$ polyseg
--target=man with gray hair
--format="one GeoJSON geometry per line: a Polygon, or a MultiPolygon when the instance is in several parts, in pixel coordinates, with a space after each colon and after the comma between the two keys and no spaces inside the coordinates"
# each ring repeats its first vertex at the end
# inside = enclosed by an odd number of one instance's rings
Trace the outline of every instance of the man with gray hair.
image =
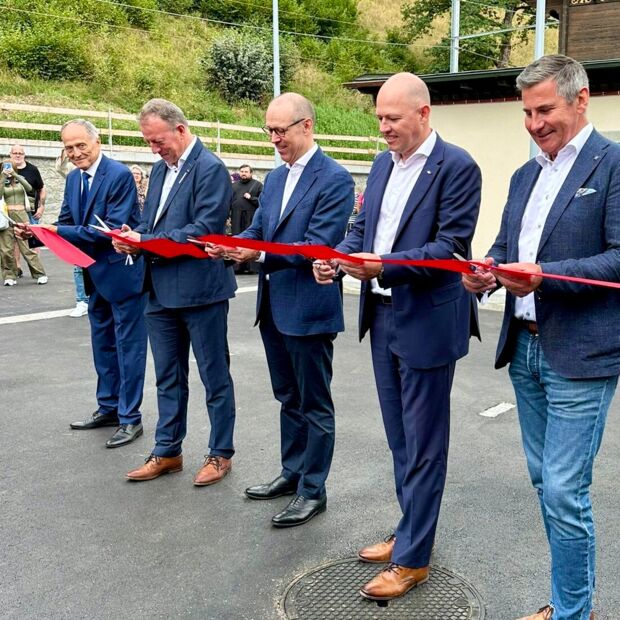
{"type": "Polygon", "coordinates": [[[90,255],[96,262],[84,271],[85,288],[89,298],[88,306],[94,362],[97,374],[97,409],[87,420],[71,423],[71,429],[84,430],[116,425],[117,430],[107,442],[105,447],[113,448],[130,443],[143,433],[140,409],[143,393],[147,336],[144,320],[144,297],[142,290],[144,267],[142,258],[129,263],[115,252],[109,238],[89,225],[98,223],[97,217],[114,230],[124,225],[136,226],[139,220],[135,183],[127,166],[103,156],[98,131],[88,120],[76,119],[65,123],[61,130],[61,136],[67,157],[77,168],[67,175],[63,201],[57,224],[46,226],[90,255]]]}
{"type": "MultiPolygon", "coordinates": [[[[616,291],[537,276],[517,278],[482,270],[462,278],[466,289],[477,294],[504,286],[507,291],[504,319],[497,348],[496,367],[508,366],[515,391],[524,450],[532,483],[537,492],[551,555],[551,595],[549,603],[523,620],[586,620],[593,617],[592,602],[595,580],[595,537],[590,493],[594,460],[601,443],[607,415],[620,373],[620,342],[617,325],[620,321],[620,297],[616,291]]],[[[513,175],[499,233],[485,261],[528,272],[579,276],[599,280],[620,281],[620,146],[602,137],[585,118],[589,99],[588,77],[581,64],[566,56],[550,54],[527,66],[517,79],[525,114],[525,127],[541,151],[513,175]]]]}
{"type": "MultiPolygon", "coordinates": [[[[211,426],[208,452],[194,479],[194,486],[211,486],[228,474],[232,466],[235,407],[233,384],[230,374],[227,335],[228,300],[233,297],[236,287],[234,275],[221,261],[183,257],[168,260],[145,252],[146,267],[145,288],[148,292],[146,319],[155,366],[159,415],[154,448],[144,464],[126,475],[132,481],[152,480],[163,474],[181,471],[183,467],[182,443],[186,433],[189,391],[188,382],[190,344],[196,358],[198,370],[206,391],[206,404],[211,426]]],[[[184,114],[174,103],[161,99],[153,99],[145,104],[139,115],[141,131],[151,150],[162,158],[153,167],[140,225],[133,231],[124,226],[126,237],[136,240],[166,239],[184,243],[190,238],[211,234],[223,234],[231,203],[232,191],[228,172],[222,161],[205,148],[191,132],[184,114]]],[[[135,253],[135,248],[121,242],[114,242],[118,252],[135,253]]]]}

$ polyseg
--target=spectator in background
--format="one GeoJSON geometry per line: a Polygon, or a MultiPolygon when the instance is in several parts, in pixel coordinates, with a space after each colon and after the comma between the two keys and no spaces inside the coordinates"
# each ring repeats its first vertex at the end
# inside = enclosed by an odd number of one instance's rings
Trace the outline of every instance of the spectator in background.
{"type": "MultiPolygon", "coordinates": [[[[231,225],[231,234],[236,235],[240,234],[250,226],[255,212],[258,207],[258,200],[263,188],[263,184],[259,181],[253,178],[253,170],[248,164],[244,164],[239,169],[239,180],[233,182],[233,198],[230,215],[231,225]]],[[[236,274],[247,273],[258,274],[258,264],[253,262],[235,264],[234,269],[236,274]]]]}
{"type": "Polygon", "coordinates": [[[148,180],[146,172],[143,168],[138,165],[132,165],[130,168],[136,185],[138,198],[138,202],[140,213],[142,213],[148,187],[148,180]]]}
{"type": "Polygon", "coordinates": [[[363,191],[358,189],[355,193],[355,200],[353,209],[348,221],[347,228],[347,234],[351,231],[356,221],[358,215],[363,205],[364,199],[364,195],[363,191]]]}
{"type": "Polygon", "coordinates": [[[31,188],[26,192],[30,200],[30,223],[38,224],[44,214],[47,193],[39,169],[33,164],[25,160],[25,149],[21,146],[17,144],[11,147],[10,154],[10,160],[14,170],[27,181],[31,188]]]}
{"type": "MultiPolygon", "coordinates": [[[[30,248],[27,241],[17,238],[14,233],[14,228],[11,226],[0,233],[0,252],[2,267],[2,275],[5,286],[13,286],[17,284],[18,272],[18,266],[15,256],[14,248],[16,243],[27,262],[32,277],[36,279],[38,284],[46,284],[48,279],[38,254],[30,248]]],[[[32,186],[22,175],[17,173],[11,161],[2,164],[2,175],[0,185],[0,198],[4,199],[7,211],[8,217],[15,222],[24,223],[29,223],[30,200],[28,194],[32,192],[32,186]]]]}
{"type": "MultiPolygon", "coordinates": [[[[27,209],[28,217],[30,223],[35,224],[39,223],[45,209],[46,191],[40,172],[36,166],[25,160],[25,150],[21,145],[16,144],[11,147],[9,155],[13,168],[28,182],[31,188],[27,193],[29,200],[29,205],[27,209]]],[[[14,246],[14,254],[17,267],[17,276],[21,278],[22,272],[20,265],[20,252],[17,242],[14,246]]]]}
{"type": "MultiPolygon", "coordinates": [[[[85,288],[82,268],[75,266],[73,270],[73,275],[75,288],[76,304],[75,308],[67,315],[72,318],[78,318],[84,316],[88,313],[88,307],[89,297],[86,293],[85,288]]],[[[55,162],[55,169],[58,174],[64,178],[72,171],[75,167],[67,157],[64,147],[55,162]]]]}

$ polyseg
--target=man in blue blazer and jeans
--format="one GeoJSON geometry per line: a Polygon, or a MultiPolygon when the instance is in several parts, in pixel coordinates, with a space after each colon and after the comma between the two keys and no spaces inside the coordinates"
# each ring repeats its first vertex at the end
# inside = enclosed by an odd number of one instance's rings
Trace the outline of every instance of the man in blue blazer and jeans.
{"type": "MultiPolygon", "coordinates": [[[[228,249],[226,255],[240,262],[257,260],[261,263],[257,304],[257,319],[266,354],[274,396],[280,402],[281,452],[282,471],[273,481],[248,488],[245,492],[249,499],[266,500],[286,495],[294,495],[289,505],[272,519],[273,526],[283,528],[304,524],[326,508],[326,481],[332,460],[335,434],[334,409],[330,387],[332,376],[333,342],[337,333],[344,329],[341,291],[336,286],[329,289],[317,285],[313,276],[311,262],[300,256],[261,255],[252,250],[228,249]]],[[[267,109],[265,130],[285,164],[272,171],[267,177],[252,224],[240,237],[292,244],[320,244],[333,247],[342,240],[354,200],[354,181],[346,170],[324,154],[314,141],[315,112],[309,101],[296,93],[286,93],[274,99],[267,109]]],[[[219,256],[223,250],[215,249],[212,254],[219,256]]]]}
{"type": "MultiPolygon", "coordinates": [[[[590,494],[594,459],[600,446],[608,412],[620,372],[620,295],[618,291],[534,276],[525,280],[482,270],[463,279],[466,289],[479,294],[503,285],[508,292],[495,367],[507,365],[515,391],[524,450],[532,484],[537,492],[551,554],[551,595],[549,604],[521,620],[586,620],[593,617],[592,600],[595,583],[595,535],[590,494]]],[[[485,261],[531,272],[567,275],[620,282],[620,146],[602,137],[586,119],[589,94],[587,73],[577,61],[563,55],[550,55],[531,63],[517,78],[525,113],[525,127],[541,151],[513,174],[500,231],[485,261]]]]}
{"type": "MultiPolygon", "coordinates": [[[[462,290],[458,273],[375,262],[354,263],[339,261],[343,271],[362,281],[360,307],[360,339],[369,331],[374,372],[388,444],[392,453],[397,496],[402,514],[394,533],[387,540],[360,550],[358,556],[364,562],[389,563],[376,577],[362,587],[360,595],[373,600],[388,600],[402,595],[428,579],[430,559],[446,477],[450,418],[450,394],[456,361],[467,353],[470,333],[478,334],[472,295],[462,290]]],[[[481,178],[478,166],[464,150],[444,142],[430,126],[430,95],[424,82],[410,73],[399,73],[387,80],[377,95],[376,114],[389,151],[378,155],[369,174],[363,207],[351,232],[336,249],[365,259],[447,259],[454,255],[469,256],[480,203],[481,178]]],[[[328,284],[335,275],[334,264],[316,262],[316,276],[319,281],[328,284]]]]}
{"type": "Polygon", "coordinates": [[[113,248],[110,239],[89,225],[98,223],[97,216],[111,228],[118,228],[126,224],[133,226],[139,222],[139,214],[135,184],[128,167],[103,155],[98,130],[87,120],[75,119],[63,124],[61,136],[68,159],[77,167],[67,177],[63,201],[57,224],[46,226],[90,255],[96,262],[84,271],[84,282],[89,298],[89,316],[94,363],[98,378],[96,394],[98,409],[88,418],[69,424],[73,430],[85,430],[114,426],[118,428],[106,443],[106,447],[115,448],[132,442],[143,433],[140,408],[142,401],[146,360],[147,334],[144,322],[144,297],[142,290],[144,267],[142,258],[128,264],[113,248]]]}
{"type": "MultiPolygon", "coordinates": [[[[153,451],[142,466],[128,473],[127,478],[133,481],[151,480],[163,474],[181,471],[183,466],[182,443],[186,433],[188,398],[189,353],[191,344],[206,393],[206,404],[211,426],[208,454],[194,478],[194,486],[206,486],[216,483],[229,473],[232,466],[235,407],[233,384],[230,374],[227,335],[227,318],[229,301],[236,288],[234,275],[222,262],[185,256],[169,259],[146,253],[145,288],[148,292],[146,319],[155,366],[159,415],[153,451]]],[[[153,166],[141,224],[133,231],[125,228],[127,237],[136,240],[162,239],[185,243],[189,237],[223,233],[232,195],[230,179],[224,164],[192,135],[183,112],[170,101],[154,99],[144,105],[139,116],[141,130],[152,151],[163,158],[153,166]]],[[[118,241],[115,245],[120,252],[134,253],[135,249],[118,241]]]]}

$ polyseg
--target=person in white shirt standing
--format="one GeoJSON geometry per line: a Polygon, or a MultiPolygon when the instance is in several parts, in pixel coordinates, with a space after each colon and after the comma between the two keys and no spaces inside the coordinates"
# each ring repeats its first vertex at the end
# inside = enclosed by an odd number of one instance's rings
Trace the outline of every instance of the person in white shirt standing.
{"type": "MultiPolygon", "coordinates": [[[[607,415],[620,372],[620,341],[617,328],[620,317],[620,296],[613,290],[534,276],[525,279],[508,277],[481,270],[463,278],[466,289],[477,294],[504,285],[508,293],[495,367],[508,365],[517,401],[523,445],[531,481],[537,492],[551,555],[551,596],[548,604],[522,620],[586,620],[593,617],[592,603],[595,581],[595,535],[590,494],[594,459],[601,443],[607,415]]],[[[503,264],[512,269],[613,281],[620,281],[620,146],[602,137],[586,119],[589,94],[587,73],[577,61],[562,55],[549,55],[530,64],[517,78],[517,87],[521,90],[526,129],[541,151],[513,175],[498,237],[484,260],[489,264],[503,264]]]]}
{"type": "MultiPolygon", "coordinates": [[[[396,493],[402,513],[393,536],[359,551],[360,561],[389,564],[360,589],[361,596],[374,600],[390,600],[429,580],[430,560],[446,477],[450,419],[450,393],[457,359],[467,354],[470,335],[478,333],[473,296],[462,290],[458,273],[376,262],[355,263],[338,260],[341,270],[362,281],[360,304],[360,339],[369,331],[374,372],[384,425],[394,464],[396,493]]],[[[480,170],[470,155],[460,148],[443,141],[430,125],[430,91],[418,76],[401,72],[388,79],[377,94],[376,114],[389,150],[376,158],[368,178],[363,207],[351,232],[336,249],[366,259],[453,259],[453,252],[467,258],[478,215],[481,185],[480,170]]],[[[316,262],[316,279],[327,285],[333,281],[335,264],[316,262]]]]}
{"type": "MultiPolygon", "coordinates": [[[[245,492],[249,499],[268,500],[287,494],[294,496],[288,506],[272,518],[272,526],[281,528],[302,525],[326,509],[327,500],[325,484],[331,466],[335,436],[334,406],[331,393],[333,342],[337,333],[344,330],[342,299],[337,286],[330,289],[317,285],[313,277],[312,264],[300,255],[283,256],[240,249],[227,249],[227,255],[239,262],[258,260],[260,264],[257,315],[275,397],[280,404],[281,452],[281,473],[270,482],[249,487],[245,492]]],[[[251,226],[239,236],[246,238],[293,244],[322,244],[332,247],[342,240],[354,200],[354,183],[350,174],[340,165],[323,153],[314,140],[315,113],[310,101],[295,93],[286,93],[272,100],[267,110],[265,131],[285,163],[268,174],[251,226]]],[[[213,250],[214,257],[221,255],[222,249],[213,250]]]]}

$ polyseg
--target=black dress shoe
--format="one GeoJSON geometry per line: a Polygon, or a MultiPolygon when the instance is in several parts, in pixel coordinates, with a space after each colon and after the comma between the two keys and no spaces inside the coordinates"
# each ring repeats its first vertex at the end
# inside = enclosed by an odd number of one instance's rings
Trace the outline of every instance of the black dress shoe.
{"type": "Polygon", "coordinates": [[[289,480],[282,476],[279,476],[271,482],[250,487],[245,490],[245,494],[249,499],[266,500],[272,499],[283,496],[295,494],[297,489],[297,483],[289,480]]]}
{"type": "Polygon", "coordinates": [[[308,499],[298,494],[282,512],[275,515],[272,519],[272,524],[274,527],[281,528],[291,527],[303,524],[307,522],[315,516],[325,511],[327,506],[327,500],[326,495],[318,499],[308,499]]]}
{"type": "Polygon", "coordinates": [[[143,427],[141,423],[135,425],[131,424],[121,424],[113,435],[106,443],[106,448],[115,448],[130,443],[143,434],[143,427]]]}
{"type": "Polygon", "coordinates": [[[103,427],[116,426],[120,425],[117,413],[102,413],[96,410],[92,415],[92,416],[83,421],[70,423],[70,428],[77,430],[85,430],[103,427]]]}

